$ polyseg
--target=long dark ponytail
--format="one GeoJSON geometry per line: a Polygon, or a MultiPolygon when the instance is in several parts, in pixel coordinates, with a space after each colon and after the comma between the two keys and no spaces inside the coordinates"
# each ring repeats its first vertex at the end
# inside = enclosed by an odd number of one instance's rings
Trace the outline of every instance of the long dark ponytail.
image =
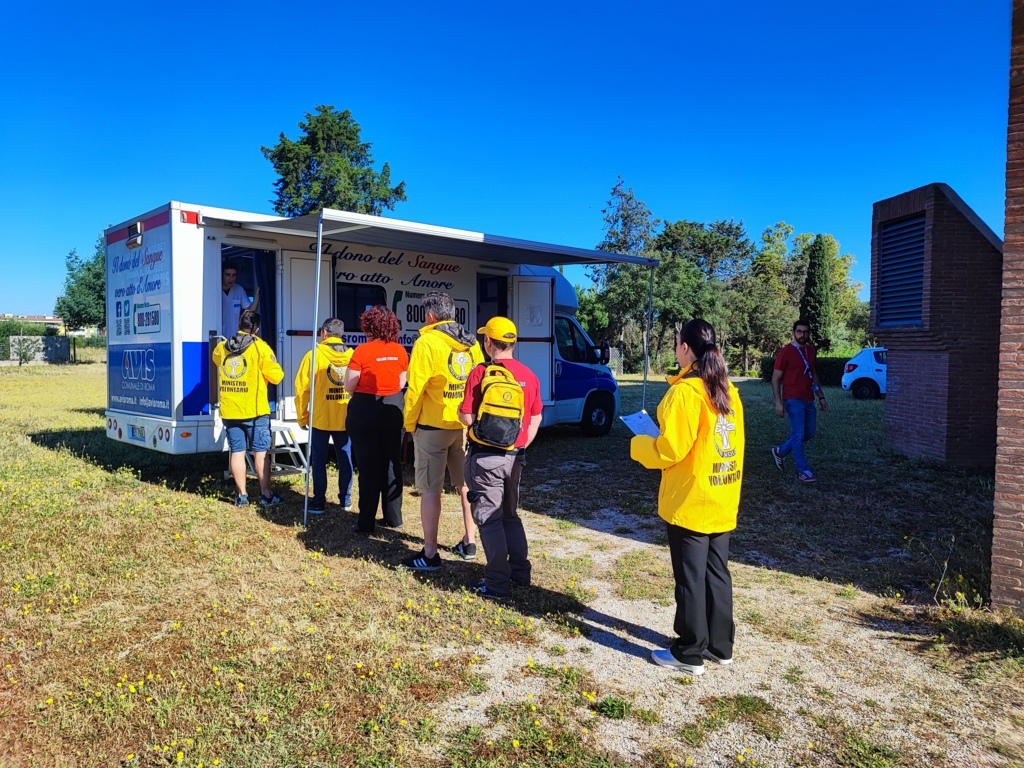
{"type": "Polygon", "coordinates": [[[681,342],[686,343],[697,359],[697,373],[703,382],[709,397],[716,411],[722,415],[731,412],[731,400],[726,362],[717,344],[716,332],[712,325],[705,320],[697,318],[690,321],[683,327],[680,333],[681,342]]]}

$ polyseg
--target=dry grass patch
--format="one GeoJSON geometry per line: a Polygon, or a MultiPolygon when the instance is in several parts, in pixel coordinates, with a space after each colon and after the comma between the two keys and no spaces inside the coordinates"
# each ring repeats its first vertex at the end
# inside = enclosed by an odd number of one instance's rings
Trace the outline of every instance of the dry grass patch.
{"type": "Polygon", "coordinates": [[[623,555],[615,562],[611,575],[617,596],[628,599],[647,599],[664,606],[671,605],[674,600],[674,580],[670,563],[666,551],[663,558],[652,557],[650,552],[643,550],[634,550],[623,555]]]}
{"type": "Polygon", "coordinates": [[[709,697],[700,700],[700,704],[705,708],[705,714],[694,722],[683,727],[680,731],[680,738],[686,743],[695,747],[700,746],[711,732],[718,730],[731,723],[738,723],[747,727],[754,733],[770,740],[778,739],[783,731],[779,722],[783,714],[760,696],[734,695],[723,697],[709,697]]]}

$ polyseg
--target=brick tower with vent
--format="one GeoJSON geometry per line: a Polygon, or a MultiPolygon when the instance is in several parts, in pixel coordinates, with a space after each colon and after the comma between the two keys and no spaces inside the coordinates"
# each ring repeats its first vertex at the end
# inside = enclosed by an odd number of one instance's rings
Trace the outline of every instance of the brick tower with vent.
{"type": "Polygon", "coordinates": [[[1002,286],[1002,241],[947,184],[935,183],[874,203],[872,227],[871,300],[871,330],[888,350],[887,390],[885,416],[889,440],[896,451],[912,457],[930,457],[958,467],[992,467],[995,463],[1001,290],[1002,286]]]}

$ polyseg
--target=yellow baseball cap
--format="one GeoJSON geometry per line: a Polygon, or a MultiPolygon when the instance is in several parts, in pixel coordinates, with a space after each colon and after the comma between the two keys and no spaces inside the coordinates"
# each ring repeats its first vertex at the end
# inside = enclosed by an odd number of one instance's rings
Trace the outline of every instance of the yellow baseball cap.
{"type": "Polygon", "coordinates": [[[494,340],[509,343],[514,343],[517,339],[517,330],[515,324],[508,318],[499,316],[495,316],[490,319],[484,327],[478,328],[477,333],[482,334],[494,340]]]}

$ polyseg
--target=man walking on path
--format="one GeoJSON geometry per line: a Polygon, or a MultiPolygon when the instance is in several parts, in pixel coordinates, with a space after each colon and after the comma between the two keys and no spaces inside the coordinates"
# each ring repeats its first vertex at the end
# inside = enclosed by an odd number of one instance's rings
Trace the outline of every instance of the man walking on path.
{"type": "Polygon", "coordinates": [[[804,444],[814,436],[816,429],[816,414],[814,401],[816,397],[823,412],[827,410],[827,402],[816,373],[816,349],[809,343],[810,325],[808,321],[801,318],[794,323],[792,334],[793,340],[779,351],[775,359],[772,382],[776,413],[779,417],[788,416],[790,431],[788,440],[780,446],[771,448],[773,458],[779,469],[784,471],[786,457],[792,453],[796,467],[798,480],[807,484],[817,480],[805,457],[804,444]]]}
{"type": "Polygon", "coordinates": [[[413,346],[408,369],[404,413],[404,430],[414,436],[416,486],[420,494],[420,509],[424,538],[423,551],[401,562],[402,567],[410,570],[435,571],[441,568],[442,562],[438,550],[438,533],[443,485],[446,466],[460,497],[465,529],[464,536],[452,551],[466,561],[476,558],[475,536],[476,532],[464,477],[465,451],[465,429],[458,412],[470,372],[484,360],[476,337],[457,322],[455,305],[448,293],[430,292],[421,300],[426,322],[413,346]]]}
{"type": "Polygon", "coordinates": [[[270,411],[267,394],[267,384],[278,384],[284,378],[284,372],[270,347],[257,337],[261,319],[259,313],[246,309],[240,315],[237,334],[217,345],[212,355],[213,361],[218,369],[220,412],[226,430],[230,453],[229,466],[238,494],[235,502],[238,507],[248,506],[245,455],[247,450],[253,452],[253,464],[261,489],[260,507],[266,507],[281,503],[270,487],[270,464],[268,452],[271,446],[270,411]]]}
{"type": "MultiPolygon", "coordinates": [[[[528,367],[512,358],[518,330],[511,320],[497,315],[476,332],[484,335],[484,350],[492,362],[506,368],[522,389],[522,422],[512,449],[493,448],[471,440],[467,444],[466,476],[474,521],[479,527],[479,535],[487,560],[484,579],[471,586],[484,597],[501,600],[509,595],[511,586],[526,587],[530,584],[531,568],[525,531],[517,510],[521,475],[526,463],[525,452],[536,436],[541,423],[543,406],[537,377],[528,367]]],[[[459,409],[461,422],[472,429],[483,398],[482,383],[487,366],[478,364],[471,373],[465,387],[465,396],[459,409]]]]}
{"type": "MultiPolygon", "coordinates": [[[[319,333],[320,341],[316,350],[316,370],[313,389],[315,400],[312,428],[310,434],[310,458],[313,492],[308,508],[309,515],[321,515],[326,508],[328,444],[333,441],[338,469],[339,501],[345,511],[351,511],[351,490],[353,473],[351,459],[351,451],[346,426],[348,405],[351,395],[344,387],[347,367],[354,351],[343,343],[344,325],[340,319],[330,318],[323,323],[319,333]]],[[[312,350],[304,356],[295,377],[295,402],[299,427],[309,429],[310,377],[312,350]]]]}

